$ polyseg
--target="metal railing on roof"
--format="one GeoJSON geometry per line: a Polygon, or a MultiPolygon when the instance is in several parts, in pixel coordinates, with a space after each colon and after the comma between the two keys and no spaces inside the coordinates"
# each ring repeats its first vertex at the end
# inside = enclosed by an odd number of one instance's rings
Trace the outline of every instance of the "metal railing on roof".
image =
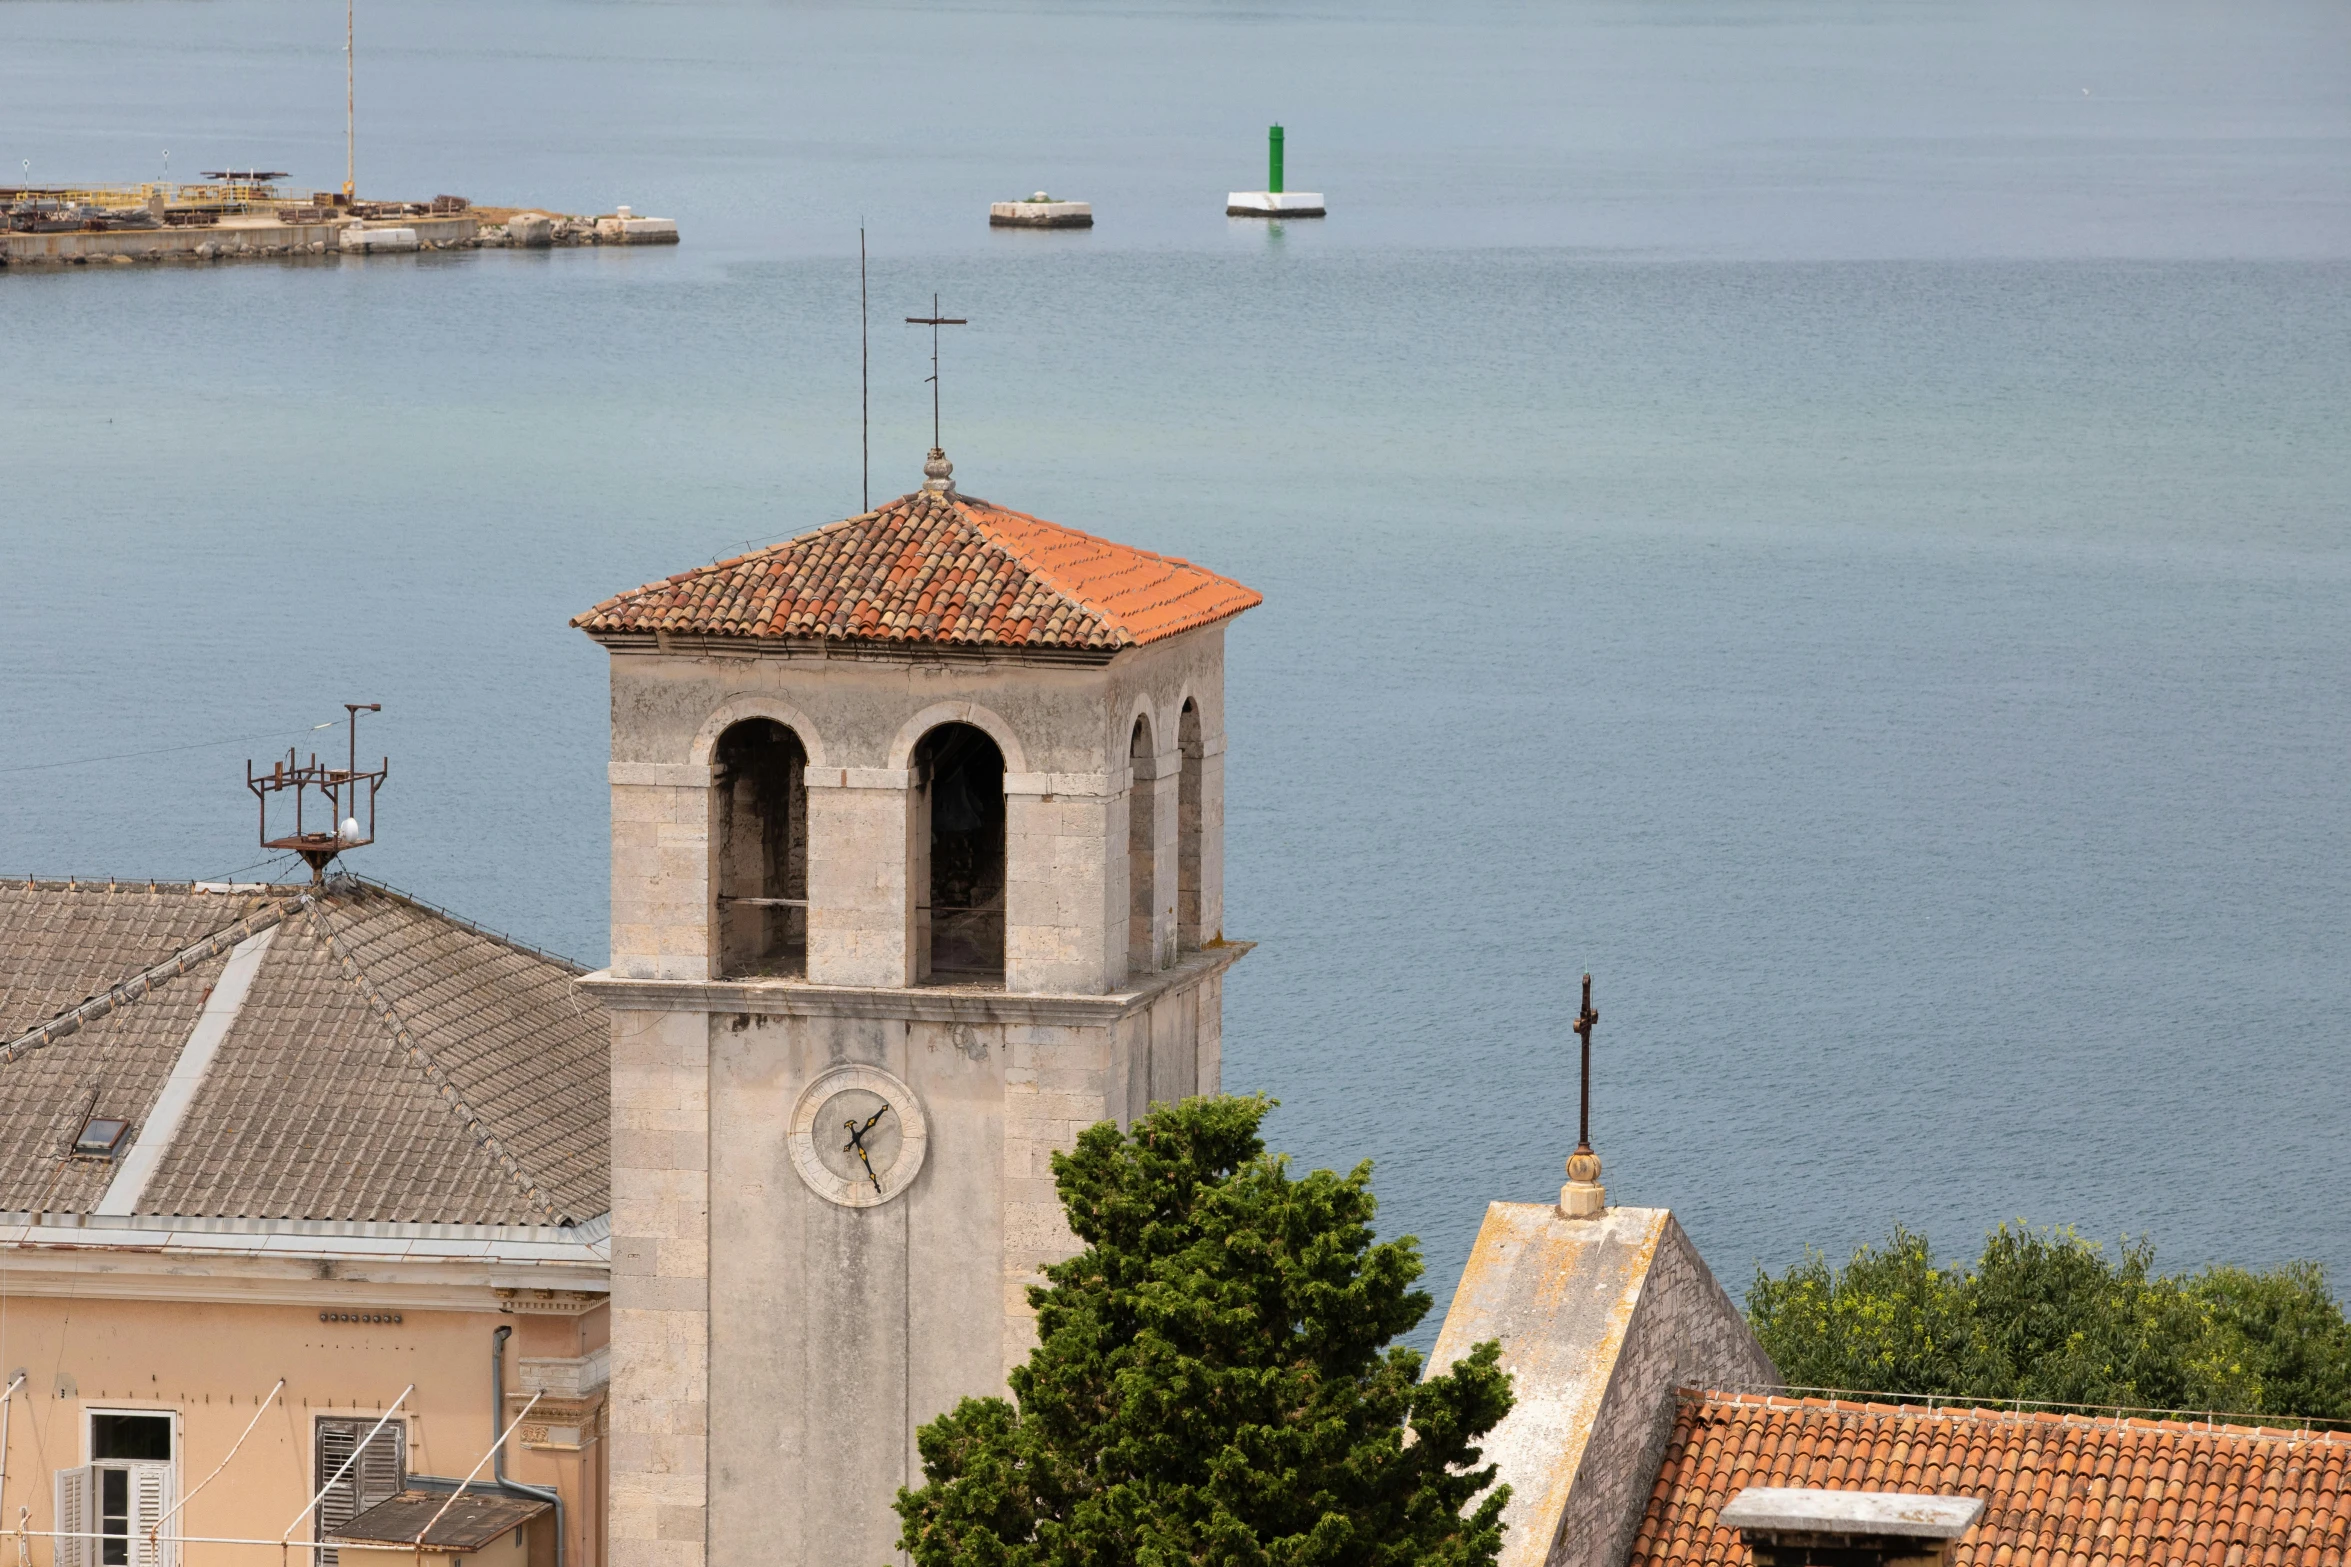
{"type": "Polygon", "coordinates": [[[2122,1422],[2135,1417],[2202,1425],[2216,1432],[2225,1426],[2283,1432],[2351,1431],[2351,1419],[2321,1416],[2298,1416],[2209,1409],[2177,1409],[2109,1404],[2089,1404],[2018,1398],[2001,1398],[1753,1383],[1692,1390],[1701,1393],[1725,1393],[1753,1397],[1798,1399],[1823,1398],[1855,1403],[1871,1402],[1923,1409],[1931,1413],[1989,1413],[2024,1414],[2048,1411],[2122,1422]]]}

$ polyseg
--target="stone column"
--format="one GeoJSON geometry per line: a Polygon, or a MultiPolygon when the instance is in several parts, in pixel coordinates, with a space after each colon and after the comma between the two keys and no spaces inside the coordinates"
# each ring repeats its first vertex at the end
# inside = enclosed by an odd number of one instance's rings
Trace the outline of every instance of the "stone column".
{"type": "Polygon", "coordinates": [[[1151,786],[1154,792],[1154,890],[1152,929],[1155,969],[1171,967],[1176,958],[1176,905],[1179,871],[1180,798],[1182,759],[1181,749],[1172,748],[1156,757],[1156,775],[1151,786]]]}
{"type": "Polygon", "coordinates": [[[1007,774],[1007,913],[1006,988],[1009,992],[1101,994],[1114,987],[1123,975],[1125,919],[1123,866],[1126,852],[1122,803],[1108,795],[1109,780],[1095,775],[1007,774]]]}
{"type": "Polygon", "coordinates": [[[705,765],[615,762],[608,765],[612,797],[611,919],[612,973],[628,978],[702,980],[713,975],[712,866],[713,769],[705,765]]]}
{"type": "Polygon", "coordinates": [[[913,856],[909,828],[913,812],[911,771],[903,769],[807,769],[809,926],[807,976],[811,983],[896,988],[913,983],[915,904],[927,897],[928,889],[912,886],[913,856]]]}
{"type": "Polygon", "coordinates": [[[1203,736],[1200,770],[1200,927],[1203,944],[1223,935],[1224,809],[1225,802],[1224,771],[1225,736],[1221,732],[1203,736]]]}

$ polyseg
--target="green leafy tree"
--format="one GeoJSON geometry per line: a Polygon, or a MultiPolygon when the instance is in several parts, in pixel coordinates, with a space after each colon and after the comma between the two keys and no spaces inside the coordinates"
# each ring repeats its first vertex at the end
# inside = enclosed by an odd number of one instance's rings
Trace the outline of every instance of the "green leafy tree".
{"type": "Polygon", "coordinates": [[[1790,1384],[1863,1390],[1898,1390],[1925,1395],[1958,1394],[1965,1348],[1972,1326],[1963,1279],[1936,1266],[1926,1237],[1897,1225],[1884,1249],[1861,1248],[1840,1273],[1821,1252],[1808,1249],[1804,1261],[1776,1279],[1760,1270],[1749,1296],[1749,1318],[1760,1340],[1790,1384]]]}
{"type": "Polygon", "coordinates": [[[1419,1353],[1391,1343],[1430,1309],[1414,1240],[1374,1243],[1368,1162],[1344,1177],[1325,1170],[1293,1179],[1284,1158],[1266,1154],[1258,1134],[1267,1099],[1199,1098],[1155,1109],[1128,1133],[1097,1124],[1054,1161],[1056,1184],[1083,1252],[1045,1271],[1049,1284],[1031,1290],[1041,1344],[1009,1379],[1016,1401],[971,1398],[916,1433],[926,1484],[898,1495],[904,1546],[919,1567],[1319,1567],[1490,1567],[1499,1549],[1503,1486],[1470,1505],[1495,1477],[1474,1444],[1506,1414],[1512,1398],[1493,1343],[1423,1381],[1419,1353]]]}
{"type": "Polygon", "coordinates": [[[2312,1262],[2293,1262],[2261,1273],[2214,1266],[2184,1281],[2184,1291],[2208,1315],[2208,1376],[2217,1383],[2245,1379],[2259,1389],[2258,1402],[2243,1408],[2351,1421],[2351,1324],[2330,1292],[2324,1268],[2312,1262]]]}
{"type": "Polygon", "coordinates": [[[2010,1225],[1991,1233],[1973,1267],[1937,1267],[1925,1238],[1898,1225],[1883,1248],[1864,1247],[1840,1270],[1817,1251],[1777,1278],[1759,1269],[1748,1303],[1748,1318],[1790,1384],[1915,1395],[2351,1419],[2351,1326],[2317,1265],[2299,1262],[2265,1272],[2215,1267],[2191,1276],[2156,1276],[2152,1245],[2125,1242],[2113,1254],[2071,1232],[2010,1225]]]}

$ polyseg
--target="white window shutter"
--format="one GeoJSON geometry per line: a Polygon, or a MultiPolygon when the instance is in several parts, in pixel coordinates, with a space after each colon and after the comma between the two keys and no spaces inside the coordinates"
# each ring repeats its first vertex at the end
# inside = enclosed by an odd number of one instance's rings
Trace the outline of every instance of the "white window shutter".
{"type": "MultiPolygon", "coordinates": [[[[316,1538],[323,1539],[355,1516],[353,1479],[359,1465],[343,1473],[342,1479],[329,1482],[351,1456],[357,1444],[358,1433],[348,1421],[320,1420],[316,1426],[316,1484],[326,1488],[315,1511],[316,1538]]],[[[314,1551],[314,1567],[338,1567],[338,1552],[324,1548],[314,1551]]]]}
{"type": "MultiPolygon", "coordinates": [[[[95,1533],[95,1481],[91,1466],[85,1466],[55,1471],[55,1528],[61,1535],[95,1533]]],[[[55,1567],[90,1567],[95,1560],[94,1541],[88,1538],[60,1538],[53,1541],[55,1567]]]]}
{"type": "Polygon", "coordinates": [[[132,1567],[176,1567],[177,1546],[160,1539],[162,1519],[172,1506],[174,1485],[171,1465],[159,1464],[140,1464],[129,1469],[129,1525],[131,1537],[129,1556],[132,1567]],[[150,1544],[150,1535],[158,1537],[150,1544]]]}

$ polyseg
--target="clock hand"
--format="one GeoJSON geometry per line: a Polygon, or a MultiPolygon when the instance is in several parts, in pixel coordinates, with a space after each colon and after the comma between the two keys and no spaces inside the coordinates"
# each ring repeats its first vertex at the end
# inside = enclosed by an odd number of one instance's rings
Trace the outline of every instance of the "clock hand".
{"type": "Polygon", "coordinates": [[[860,1125],[853,1117],[845,1121],[844,1125],[849,1134],[849,1141],[843,1145],[843,1151],[855,1151],[878,1195],[882,1190],[878,1178],[872,1170],[868,1151],[863,1141],[864,1136],[872,1130],[889,1108],[886,1102],[860,1125]]]}

